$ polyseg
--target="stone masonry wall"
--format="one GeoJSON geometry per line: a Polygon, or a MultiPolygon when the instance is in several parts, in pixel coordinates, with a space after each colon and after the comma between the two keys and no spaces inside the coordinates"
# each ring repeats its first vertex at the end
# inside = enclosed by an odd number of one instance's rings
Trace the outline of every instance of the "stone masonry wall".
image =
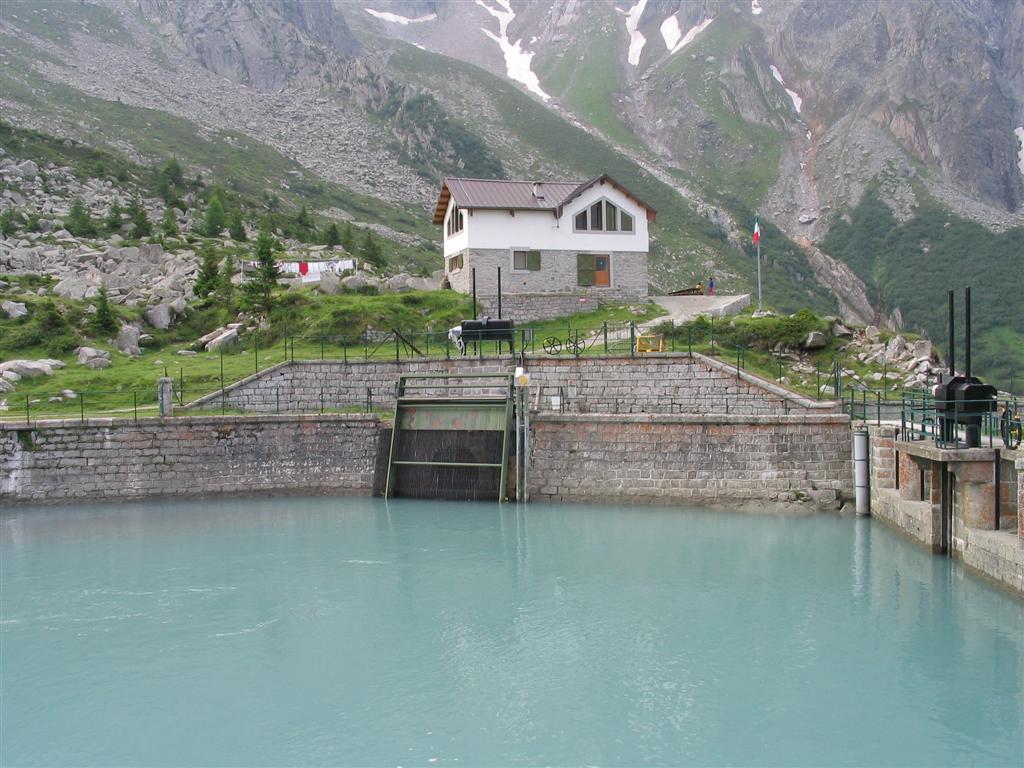
{"type": "MultiPolygon", "coordinates": [[[[577,261],[578,250],[541,250],[541,269],[536,271],[512,271],[511,249],[471,249],[464,255],[464,267],[448,275],[453,289],[469,294],[472,290],[472,268],[476,269],[477,296],[492,297],[497,296],[497,269],[501,268],[503,294],[530,293],[573,293],[579,296],[593,296],[610,299],[635,300],[647,298],[648,292],[648,254],[643,252],[615,251],[610,253],[611,283],[610,287],[578,286],[577,261]]],[[[602,256],[608,251],[594,251],[602,256]]]]}
{"type": "MultiPolygon", "coordinates": [[[[578,413],[655,413],[769,415],[812,412],[836,413],[837,404],[807,399],[703,355],[682,353],[635,357],[583,357],[578,360],[568,357],[528,356],[527,361],[534,408],[543,412],[554,410],[578,413]],[[557,407],[551,397],[562,398],[557,407]]],[[[226,389],[227,407],[256,412],[294,412],[359,406],[365,404],[369,387],[375,407],[394,408],[394,385],[400,373],[510,373],[516,364],[511,357],[503,359],[470,357],[408,362],[358,362],[316,361],[283,363],[226,389]]],[[[219,392],[194,404],[209,407],[220,403],[219,392]]]]}
{"type": "Polygon", "coordinates": [[[529,482],[531,499],[560,500],[567,499],[729,502],[752,500],[768,502],[812,501],[820,506],[835,508],[839,496],[848,496],[852,489],[850,426],[848,417],[835,414],[700,417],[672,415],[566,415],[546,414],[533,419],[529,482]]]}
{"type": "Polygon", "coordinates": [[[123,499],[165,496],[194,496],[225,492],[370,493],[373,488],[381,424],[375,416],[355,415],[233,417],[199,417],[167,419],[99,419],[82,422],[41,422],[31,428],[0,424],[0,502],[58,502],[76,499],[123,499]]]}

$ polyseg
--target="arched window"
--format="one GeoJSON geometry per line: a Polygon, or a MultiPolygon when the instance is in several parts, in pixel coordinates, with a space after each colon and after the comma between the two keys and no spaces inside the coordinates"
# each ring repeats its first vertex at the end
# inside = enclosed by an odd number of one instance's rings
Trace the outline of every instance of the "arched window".
{"type": "Polygon", "coordinates": [[[453,203],[447,224],[447,236],[450,237],[462,231],[464,226],[464,213],[457,205],[453,203]]]}

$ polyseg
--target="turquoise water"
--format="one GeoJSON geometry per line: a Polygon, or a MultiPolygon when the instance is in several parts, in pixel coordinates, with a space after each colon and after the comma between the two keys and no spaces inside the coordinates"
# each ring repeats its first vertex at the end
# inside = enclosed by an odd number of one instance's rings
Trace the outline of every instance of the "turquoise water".
{"type": "Polygon", "coordinates": [[[1024,764],[1024,603],[907,543],[875,522],[834,517],[764,517],[697,510],[536,505],[530,507],[320,498],[244,500],[16,510],[3,515],[0,626],[0,762],[4,765],[368,765],[399,766],[717,764],[848,765],[1024,764]]]}

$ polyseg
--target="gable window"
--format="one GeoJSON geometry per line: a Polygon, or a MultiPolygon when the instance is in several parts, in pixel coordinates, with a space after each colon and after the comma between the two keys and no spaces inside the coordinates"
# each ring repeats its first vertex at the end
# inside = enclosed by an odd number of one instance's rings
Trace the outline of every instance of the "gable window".
{"type": "Polygon", "coordinates": [[[575,231],[604,232],[633,232],[635,224],[633,216],[607,200],[601,200],[594,203],[584,210],[576,214],[573,219],[575,231]]]}
{"type": "Polygon", "coordinates": [[[462,231],[464,226],[464,214],[460,208],[453,203],[450,215],[449,216],[447,226],[447,236],[450,237],[462,231]]]}
{"type": "Polygon", "coordinates": [[[513,250],[513,271],[539,271],[541,268],[541,254],[539,250],[513,250]]]}

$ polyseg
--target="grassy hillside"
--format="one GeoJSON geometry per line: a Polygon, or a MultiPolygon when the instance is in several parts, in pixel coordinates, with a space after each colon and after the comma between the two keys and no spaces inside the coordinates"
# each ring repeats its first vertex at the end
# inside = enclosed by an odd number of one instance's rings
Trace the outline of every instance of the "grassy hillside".
{"type": "Polygon", "coordinates": [[[868,285],[872,298],[889,313],[899,308],[909,328],[924,331],[944,349],[946,344],[947,290],[956,290],[959,356],[962,361],[963,316],[962,289],[971,285],[973,309],[973,369],[1000,386],[1009,387],[1011,374],[1019,384],[1024,377],[1024,310],[1021,303],[1024,296],[1024,228],[1017,228],[997,235],[979,225],[956,216],[919,190],[918,198],[921,202],[912,218],[901,225],[873,187],[849,213],[849,222],[843,217],[836,218],[823,245],[824,250],[849,264],[868,285]]]}

